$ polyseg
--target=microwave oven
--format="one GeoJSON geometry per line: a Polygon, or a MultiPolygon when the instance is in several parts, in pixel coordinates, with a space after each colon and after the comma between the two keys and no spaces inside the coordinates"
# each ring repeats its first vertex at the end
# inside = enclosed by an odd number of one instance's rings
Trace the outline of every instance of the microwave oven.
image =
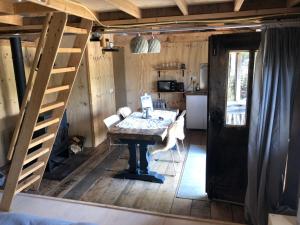
{"type": "Polygon", "coordinates": [[[177,84],[176,80],[161,80],[157,81],[157,88],[158,92],[175,92],[177,89],[177,84]]]}

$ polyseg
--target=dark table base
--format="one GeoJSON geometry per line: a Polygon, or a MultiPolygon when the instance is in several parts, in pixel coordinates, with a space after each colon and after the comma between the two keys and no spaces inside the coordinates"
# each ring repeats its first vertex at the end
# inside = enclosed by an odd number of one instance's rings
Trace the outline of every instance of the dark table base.
{"type": "Polygon", "coordinates": [[[114,178],[123,179],[139,180],[151,182],[156,183],[160,183],[162,184],[166,178],[162,175],[152,171],[148,171],[148,174],[136,173],[131,173],[127,170],[125,170],[115,175],[114,178]]]}
{"type": "Polygon", "coordinates": [[[147,152],[147,149],[148,145],[152,145],[156,143],[153,141],[139,140],[125,139],[121,139],[122,142],[128,144],[129,156],[128,165],[129,163],[129,169],[122,171],[113,177],[115,178],[126,179],[139,180],[157,183],[163,183],[165,179],[163,175],[157,173],[149,170],[148,166],[150,161],[149,156],[147,152]],[[136,155],[137,146],[138,146],[140,154],[139,162],[138,166],[138,161],[136,155]]]}

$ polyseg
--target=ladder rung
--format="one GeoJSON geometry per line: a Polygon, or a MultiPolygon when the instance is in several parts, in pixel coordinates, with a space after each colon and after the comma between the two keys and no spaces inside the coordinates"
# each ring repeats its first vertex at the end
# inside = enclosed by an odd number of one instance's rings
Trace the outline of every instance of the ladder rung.
{"type": "Polygon", "coordinates": [[[56,103],[51,103],[43,105],[42,106],[39,112],[39,113],[43,113],[57,108],[64,106],[66,104],[63,102],[54,102],[56,103]]]}
{"type": "Polygon", "coordinates": [[[70,86],[68,85],[65,85],[61,86],[51,87],[45,91],[45,94],[49,94],[54,93],[61,91],[68,90],[70,86]]]}
{"type": "Polygon", "coordinates": [[[87,34],[87,30],[85,29],[75,27],[67,26],[66,25],[64,32],[67,33],[82,34],[87,34]]]}
{"type": "Polygon", "coordinates": [[[48,134],[47,133],[45,134],[40,136],[32,140],[31,141],[29,145],[29,149],[36,146],[49,140],[55,137],[56,136],[52,133],[48,134]]]}
{"type": "Polygon", "coordinates": [[[18,193],[22,191],[27,188],[35,182],[39,180],[41,176],[39,175],[33,175],[29,177],[20,183],[18,184],[17,188],[16,193],[18,193]]]}
{"type": "Polygon", "coordinates": [[[48,127],[59,122],[59,118],[54,118],[56,119],[50,118],[48,119],[47,119],[43,121],[37,123],[34,129],[34,131],[36,131],[46,127],[48,127]]]}
{"type": "Polygon", "coordinates": [[[41,161],[40,162],[38,161],[33,164],[29,166],[23,170],[22,171],[20,176],[19,177],[19,181],[20,181],[34,172],[39,169],[43,166],[45,165],[45,163],[41,161]]]}
{"type": "Polygon", "coordinates": [[[41,148],[33,152],[26,156],[25,161],[24,159],[23,165],[25,165],[30,162],[49,152],[49,148],[41,148]]]}
{"type": "Polygon", "coordinates": [[[65,68],[53,68],[51,72],[51,74],[66,73],[70,72],[74,72],[76,69],[76,67],[67,67],[65,68]]]}
{"type": "Polygon", "coordinates": [[[58,51],[58,53],[81,53],[81,48],[59,48],[58,51]]]}

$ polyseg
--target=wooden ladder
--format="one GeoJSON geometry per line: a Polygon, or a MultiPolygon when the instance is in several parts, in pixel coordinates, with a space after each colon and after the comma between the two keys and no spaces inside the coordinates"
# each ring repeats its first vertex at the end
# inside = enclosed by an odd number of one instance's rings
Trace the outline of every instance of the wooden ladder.
{"type": "Polygon", "coordinates": [[[5,211],[9,211],[14,195],[26,189],[38,189],[46,167],[68,100],[83,56],[92,26],[92,21],[84,19],[81,22],[79,27],[73,27],[67,26],[68,15],[64,13],[54,13],[48,15],[45,21],[44,27],[38,44],[34,61],[27,85],[27,88],[9,151],[8,158],[12,160],[9,172],[7,177],[3,194],[0,206],[0,210],[5,211]],[[61,47],[61,43],[63,36],[68,33],[76,35],[73,48],[65,48],[61,47]],[[71,54],[67,66],[60,68],[55,67],[56,58],[58,54],[71,54]],[[53,76],[61,76],[61,84],[57,86],[50,86],[50,81],[53,76]],[[50,94],[55,100],[49,103],[45,104],[45,100],[50,94]],[[43,134],[38,135],[37,131],[44,130],[43,134]],[[41,120],[42,116],[47,114],[47,118],[41,120]]]}

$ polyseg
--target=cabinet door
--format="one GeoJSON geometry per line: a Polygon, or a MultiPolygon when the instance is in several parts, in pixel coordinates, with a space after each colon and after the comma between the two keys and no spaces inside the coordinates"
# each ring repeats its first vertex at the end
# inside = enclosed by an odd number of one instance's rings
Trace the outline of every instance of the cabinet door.
{"type": "Polygon", "coordinates": [[[190,129],[206,129],[206,125],[207,123],[206,119],[207,115],[207,98],[206,96],[196,95],[188,95],[186,99],[187,111],[187,128],[190,129]]]}
{"type": "Polygon", "coordinates": [[[200,129],[205,129],[206,131],[207,127],[207,96],[200,96],[201,98],[201,118],[202,124],[200,129]]]}

